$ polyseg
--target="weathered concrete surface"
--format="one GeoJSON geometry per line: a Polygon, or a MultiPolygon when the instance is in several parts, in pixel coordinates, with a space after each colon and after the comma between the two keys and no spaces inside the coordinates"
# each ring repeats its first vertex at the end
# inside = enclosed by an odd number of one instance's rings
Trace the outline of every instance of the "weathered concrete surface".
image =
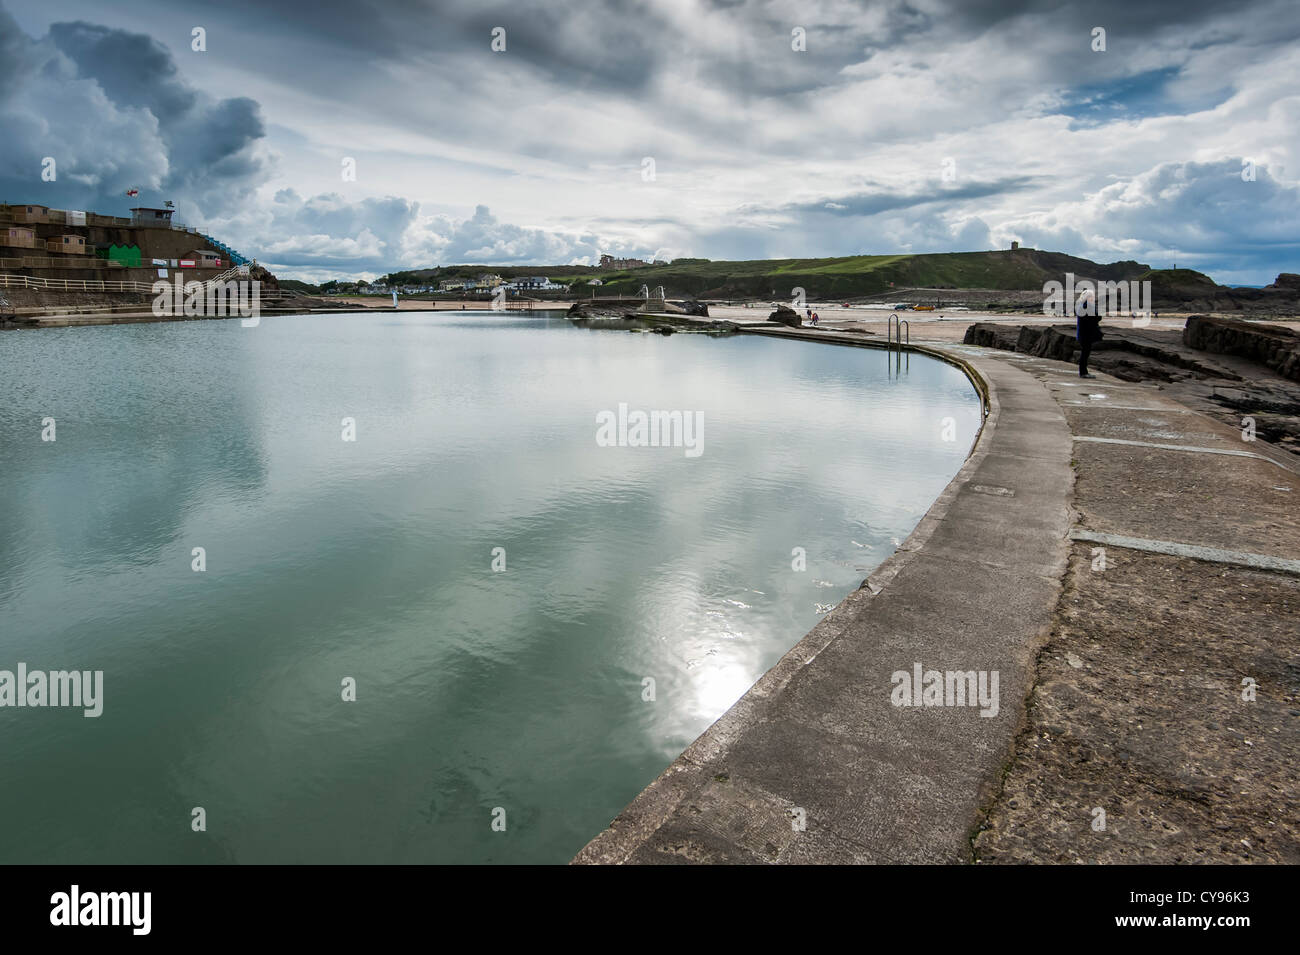
{"type": "MultiPolygon", "coordinates": [[[[1072,442],[1062,412],[1043,384],[1010,363],[976,357],[972,361],[989,386],[990,414],[972,456],[901,549],[795,647],[576,857],[578,863],[958,862],[970,858],[969,838],[983,804],[994,798],[1020,722],[1036,652],[1051,621],[1065,565],[1072,442]],[[999,712],[984,718],[976,707],[894,707],[891,673],[911,670],[916,662],[926,669],[998,672],[999,712]]],[[[781,329],[770,334],[843,341],[834,333],[781,329]]]]}
{"type": "MultiPolygon", "coordinates": [[[[1223,554],[1218,563],[1127,548],[1080,542],[1073,546],[1070,569],[1049,640],[1040,655],[1027,721],[998,799],[994,800],[972,848],[979,862],[1299,862],[1300,846],[1300,575],[1253,569],[1223,554]],[[1243,678],[1258,684],[1254,701],[1243,700],[1243,678]],[[1106,829],[1094,830],[1097,808],[1105,811],[1106,829]]],[[[1076,532],[1101,533],[1293,560],[1300,555],[1300,470],[1293,455],[1258,441],[1245,441],[1241,430],[1193,411],[1150,385],[1118,381],[1106,375],[1082,383],[1067,364],[1008,355],[1044,381],[1062,406],[1074,438],[1076,532]],[[1155,447],[1081,441],[1080,437],[1142,441],[1155,447]],[[1247,451],[1256,458],[1179,450],[1247,451]]]]}
{"type": "Polygon", "coordinates": [[[1295,654],[1300,608],[1300,577],[1107,547],[1105,572],[1096,571],[1090,545],[1075,546],[1055,632],[1040,656],[1029,721],[1001,793],[975,843],[978,861],[1006,863],[1082,862],[1093,863],[1300,862],[1300,699],[1300,677],[1295,654]],[[1242,701],[1244,677],[1260,684],[1255,702],[1242,701]],[[1093,830],[1097,808],[1105,812],[1105,830],[1093,830]]]}

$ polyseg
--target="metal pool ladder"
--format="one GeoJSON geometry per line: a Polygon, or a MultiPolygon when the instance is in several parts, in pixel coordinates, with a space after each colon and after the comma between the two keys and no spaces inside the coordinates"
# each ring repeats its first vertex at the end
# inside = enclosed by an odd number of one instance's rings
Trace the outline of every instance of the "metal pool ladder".
{"type": "Polygon", "coordinates": [[[903,335],[906,334],[906,343],[910,348],[910,323],[906,320],[901,320],[896,313],[890,313],[887,334],[887,344],[892,348],[896,333],[899,351],[903,349],[903,335]]]}
{"type": "Polygon", "coordinates": [[[891,313],[887,333],[887,370],[889,365],[889,357],[892,353],[894,357],[894,366],[891,370],[891,377],[895,374],[901,374],[906,368],[910,368],[910,323],[906,320],[901,320],[896,313],[891,313]],[[904,334],[906,337],[907,349],[904,348],[904,334]],[[895,351],[894,344],[897,340],[897,350],[895,351]]]}

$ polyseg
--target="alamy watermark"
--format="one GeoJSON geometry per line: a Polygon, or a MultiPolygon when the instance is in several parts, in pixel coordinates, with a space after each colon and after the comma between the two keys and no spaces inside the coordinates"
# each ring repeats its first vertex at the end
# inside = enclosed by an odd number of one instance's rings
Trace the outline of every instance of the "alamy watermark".
{"type": "Polygon", "coordinates": [[[1053,280],[1046,282],[1043,287],[1044,300],[1043,315],[1051,317],[1073,317],[1080,306],[1087,315],[1129,317],[1133,320],[1133,327],[1144,327],[1151,323],[1151,281],[1097,281],[1086,279],[1076,281],[1074,273],[1066,272],[1064,283],[1053,280]]]}
{"type": "Polygon", "coordinates": [[[49,920],[52,926],[113,926],[130,927],[135,936],[149,935],[151,928],[151,892],[145,891],[102,892],[84,891],[76,884],[72,884],[68,892],[56,892],[50,896],[51,909],[49,920]]]}
{"type": "Polygon", "coordinates": [[[699,457],[703,452],[703,412],[651,410],[653,411],[629,410],[627,403],[619,403],[617,412],[604,409],[596,414],[596,444],[601,447],[682,447],[686,457],[699,457]]]}
{"type": "Polygon", "coordinates": [[[103,707],[103,671],[28,670],[27,664],[19,662],[16,671],[0,670],[0,707],[82,707],[86,718],[95,718],[101,715],[103,707]]]}
{"type": "Polygon", "coordinates": [[[949,707],[980,707],[980,717],[997,717],[999,710],[999,671],[970,670],[954,671],[925,670],[920,662],[915,662],[911,671],[897,670],[891,676],[891,702],[896,707],[944,706],[949,707]]]}
{"type": "Polygon", "coordinates": [[[154,296],[152,310],[155,317],[172,317],[229,318],[237,316],[250,321],[244,321],[245,328],[255,326],[260,319],[260,281],[243,279],[220,281],[185,281],[178,273],[172,283],[160,279],[151,285],[154,296]]]}

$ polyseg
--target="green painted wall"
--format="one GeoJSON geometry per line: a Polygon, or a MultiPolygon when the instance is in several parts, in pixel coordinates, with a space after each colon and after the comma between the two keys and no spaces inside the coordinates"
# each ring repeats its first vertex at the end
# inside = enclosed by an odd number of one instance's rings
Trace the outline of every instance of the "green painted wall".
{"type": "Polygon", "coordinates": [[[123,266],[132,267],[141,267],[141,254],[138,246],[119,246],[114,244],[109,247],[107,257],[109,261],[118,262],[123,266]]]}

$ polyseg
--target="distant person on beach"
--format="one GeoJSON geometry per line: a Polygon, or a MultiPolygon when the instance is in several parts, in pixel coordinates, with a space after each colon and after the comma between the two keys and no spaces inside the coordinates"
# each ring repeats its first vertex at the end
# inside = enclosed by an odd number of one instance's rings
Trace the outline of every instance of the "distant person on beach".
{"type": "Polygon", "coordinates": [[[818,313],[813,312],[811,318],[811,322],[813,326],[817,326],[819,319],[818,313]]]}
{"type": "Polygon", "coordinates": [[[814,320],[814,314],[809,307],[806,312],[807,319],[811,322],[815,323],[814,320]]]}
{"type": "Polygon", "coordinates": [[[1096,378],[1088,370],[1088,361],[1094,343],[1103,339],[1103,334],[1100,329],[1100,317],[1097,313],[1097,304],[1095,296],[1085,291],[1076,304],[1076,336],[1080,345],[1079,371],[1080,377],[1085,379],[1096,378]]]}

